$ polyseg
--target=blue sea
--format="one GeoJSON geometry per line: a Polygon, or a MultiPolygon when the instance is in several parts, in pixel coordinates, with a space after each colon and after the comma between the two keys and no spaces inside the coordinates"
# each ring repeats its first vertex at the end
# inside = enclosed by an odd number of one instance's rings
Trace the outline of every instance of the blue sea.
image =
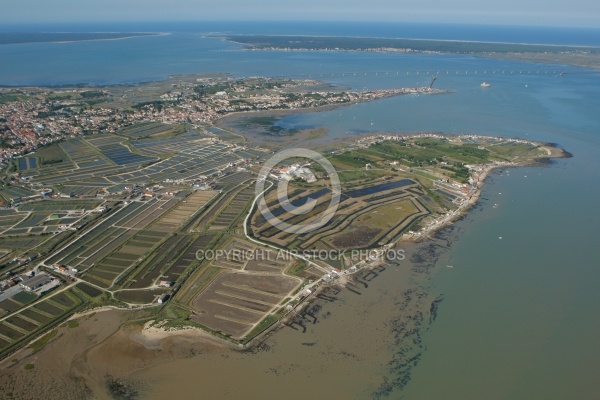
{"type": "MultiPolygon", "coordinates": [[[[470,133],[522,138],[556,143],[573,154],[573,158],[555,160],[545,166],[520,168],[490,175],[479,205],[455,227],[458,234],[426,285],[430,291],[444,296],[437,319],[423,337],[423,351],[406,387],[390,394],[390,398],[425,399],[597,399],[600,322],[598,288],[600,281],[600,212],[600,74],[589,68],[508,61],[460,55],[241,51],[239,45],[203,35],[209,33],[337,35],[600,46],[600,30],[585,29],[409,24],[322,23],[187,23],[20,26],[2,26],[1,31],[73,32],[90,31],[166,32],[170,34],[118,40],[64,43],[35,43],[0,46],[0,85],[124,84],[164,79],[175,74],[226,72],[238,76],[275,76],[308,77],[358,89],[424,85],[437,75],[436,87],[453,90],[451,94],[432,96],[402,96],[328,111],[289,116],[278,122],[285,127],[327,127],[332,138],[379,131],[470,133]],[[493,84],[487,90],[478,86],[484,80],[493,84]]],[[[381,337],[383,352],[375,362],[366,356],[361,367],[393,375],[385,366],[395,349],[381,337]]],[[[372,290],[394,291],[393,274],[383,283],[373,282],[372,290]]],[[[309,369],[294,369],[297,380],[314,379],[309,369]]],[[[378,381],[366,376],[364,383],[365,392],[378,381]]],[[[369,318],[361,315],[356,329],[369,318]]],[[[319,393],[308,387],[305,394],[319,393]]],[[[321,374],[336,373],[325,368],[321,374]]]]}
{"type": "MultiPolygon", "coordinates": [[[[129,39],[65,43],[44,43],[10,44],[0,46],[0,85],[53,85],[86,83],[95,84],[132,83],[163,79],[174,74],[226,72],[241,76],[260,75],[310,76],[319,78],[321,74],[380,71],[391,72],[414,69],[463,69],[472,65],[492,69],[496,64],[481,64],[478,60],[461,57],[434,57],[374,56],[367,54],[356,54],[341,56],[337,54],[283,54],[264,52],[238,52],[239,45],[225,42],[218,38],[203,38],[205,34],[225,33],[254,34],[288,34],[431,39],[600,46],[600,30],[564,28],[501,27],[452,25],[335,23],[234,23],[197,22],[193,23],[71,25],[1,26],[0,32],[162,32],[167,36],[138,37],[129,39]]],[[[355,86],[363,85],[363,81],[356,81],[355,86]]]]}

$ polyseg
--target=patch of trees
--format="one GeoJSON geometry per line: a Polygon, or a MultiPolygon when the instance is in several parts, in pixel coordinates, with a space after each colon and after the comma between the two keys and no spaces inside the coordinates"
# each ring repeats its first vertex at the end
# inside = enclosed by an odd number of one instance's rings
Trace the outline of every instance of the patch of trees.
{"type": "Polygon", "coordinates": [[[147,107],[151,107],[155,108],[158,112],[162,111],[166,106],[170,106],[181,103],[177,100],[153,100],[155,101],[151,101],[138,103],[132,106],[132,108],[140,110],[141,109],[147,107]]]}
{"type": "Polygon", "coordinates": [[[54,111],[41,111],[36,114],[36,118],[46,118],[56,116],[58,115],[58,113],[54,111]]]}
{"type": "Polygon", "coordinates": [[[93,98],[104,97],[108,95],[106,92],[100,91],[85,91],[80,93],[80,96],[84,98],[91,99],[93,98]]]}

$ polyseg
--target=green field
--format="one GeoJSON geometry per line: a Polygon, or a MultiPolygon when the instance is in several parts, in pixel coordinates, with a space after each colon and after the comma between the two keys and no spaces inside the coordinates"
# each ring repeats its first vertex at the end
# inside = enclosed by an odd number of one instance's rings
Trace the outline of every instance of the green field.
{"type": "Polygon", "coordinates": [[[39,297],[34,293],[29,292],[25,291],[23,291],[19,293],[12,297],[12,299],[24,305],[28,304],[39,297]]]}
{"type": "Polygon", "coordinates": [[[4,103],[22,101],[27,101],[29,97],[29,96],[24,94],[18,93],[0,93],[0,104],[4,103]]]}
{"type": "Polygon", "coordinates": [[[52,144],[36,151],[36,156],[39,160],[39,164],[42,166],[45,166],[59,163],[67,160],[67,157],[58,144],[52,144]]]}

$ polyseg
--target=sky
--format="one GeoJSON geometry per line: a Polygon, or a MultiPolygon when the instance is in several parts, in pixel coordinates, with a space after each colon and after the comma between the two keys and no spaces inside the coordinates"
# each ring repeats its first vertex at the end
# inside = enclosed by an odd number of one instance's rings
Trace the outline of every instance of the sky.
{"type": "Polygon", "coordinates": [[[478,24],[507,24],[522,25],[600,27],[600,1],[596,0],[305,0],[292,2],[283,0],[2,0],[0,23],[10,24],[29,23],[152,21],[258,20],[375,21],[469,23],[478,24]]]}

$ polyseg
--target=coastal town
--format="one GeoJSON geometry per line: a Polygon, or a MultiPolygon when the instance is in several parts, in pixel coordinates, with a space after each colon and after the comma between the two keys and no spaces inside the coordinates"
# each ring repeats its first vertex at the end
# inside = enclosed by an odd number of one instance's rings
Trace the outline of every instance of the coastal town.
{"type": "Polygon", "coordinates": [[[294,110],[375,100],[395,95],[422,93],[438,93],[443,91],[429,87],[360,91],[346,91],[333,87],[318,87],[319,82],[311,80],[292,81],[261,78],[237,79],[223,77],[176,80],[170,84],[160,84],[158,96],[156,86],[140,85],[136,90],[124,91],[120,88],[77,88],[61,89],[39,88],[0,88],[0,162],[4,163],[13,158],[33,151],[45,145],[71,137],[90,134],[113,133],[140,122],[154,121],[169,124],[188,123],[193,125],[210,124],[228,114],[237,112],[269,110],[294,110]]]}

